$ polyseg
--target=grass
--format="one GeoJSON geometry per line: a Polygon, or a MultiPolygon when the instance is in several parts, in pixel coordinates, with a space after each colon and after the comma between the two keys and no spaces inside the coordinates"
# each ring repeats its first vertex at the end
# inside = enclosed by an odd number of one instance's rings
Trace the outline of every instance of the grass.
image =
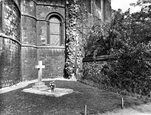
{"type": "MultiPolygon", "coordinates": [[[[121,100],[121,95],[116,94],[111,92],[104,91],[78,82],[60,81],[55,81],[57,87],[66,88],[70,88],[74,90],[74,93],[62,96],[63,97],[53,97],[33,94],[22,92],[22,89],[20,89],[3,94],[0,94],[0,115],[84,115],[84,105],[88,105],[88,115],[101,113],[106,111],[110,111],[117,108],[120,108],[121,100]]],[[[136,105],[142,103],[143,103],[143,101],[130,97],[125,97],[125,104],[128,106],[136,105]]],[[[50,82],[46,82],[47,86],[50,82]]],[[[31,87],[32,85],[32,84],[28,86],[26,87],[31,87]]]]}

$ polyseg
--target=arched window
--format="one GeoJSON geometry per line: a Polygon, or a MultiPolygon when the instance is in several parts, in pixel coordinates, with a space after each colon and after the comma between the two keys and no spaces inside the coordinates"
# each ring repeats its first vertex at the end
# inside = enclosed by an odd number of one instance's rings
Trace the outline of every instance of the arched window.
{"type": "Polygon", "coordinates": [[[63,43],[63,26],[61,18],[57,16],[51,16],[48,20],[48,40],[47,40],[49,45],[52,46],[61,46],[63,43]]]}

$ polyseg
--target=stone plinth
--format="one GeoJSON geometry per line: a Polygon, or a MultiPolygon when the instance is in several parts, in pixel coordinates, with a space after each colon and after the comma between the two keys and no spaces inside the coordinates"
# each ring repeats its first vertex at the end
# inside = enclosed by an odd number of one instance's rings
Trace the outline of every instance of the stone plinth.
{"type": "Polygon", "coordinates": [[[46,86],[44,82],[37,82],[36,84],[35,82],[35,86],[34,84],[32,88],[36,90],[42,90],[40,91],[44,90],[48,90],[49,88],[48,89],[47,84],[46,86]]]}
{"type": "Polygon", "coordinates": [[[38,90],[48,90],[49,88],[44,84],[46,83],[42,82],[42,69],[46,67],[43,65],[42,66],[42,61],[39,61],[37,66],[36,64],[36,68],[38,69],[38,83],[37,81],[33,87],[33,89],[38,90]]]}

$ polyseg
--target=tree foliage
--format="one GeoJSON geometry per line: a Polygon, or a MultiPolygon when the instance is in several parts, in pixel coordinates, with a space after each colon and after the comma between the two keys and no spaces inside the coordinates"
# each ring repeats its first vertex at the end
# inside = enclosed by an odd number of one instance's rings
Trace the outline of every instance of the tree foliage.
{"type": "MultiPolygon", "coordinates": [[[[144,95],[148,95],[150,93],[151,89],[151,77],[150,79],[151,71],[150,73],[151,69],[149,58],[150,60],[150,54],[149,49],[150,51],[151,35],[151,10],[151,6],[146,6],[148,7],[142,7],[142,10],[139,12],[135,12],[137,13],[130,14],[129,9],[128,11],[124,13],[114,11],[114,16],[115,14],[112,24],[113,24],[111,29],[119,33],[118,40],[119,42],[123,44],[117,49],[118,55],[117,61],[116,61],[109,63],[109,67],[110,67],[108,74],[109,79],[110,81],[110,85],[114,87],[119,88],[123,90],[127,90],[127,91],[144,95]],[[146,10],[146,8],[150,8],[146,10]]],[[[114,53],[116,53],[115,52],[111,52],[114,53]]]]}
{"type": "Polygon", "coordinates": [[[95,29],[94,28],[91,30],[96,30],[91,32],[90,34],[88,44],[87,43],[88,48],[86,47],[84,48],[89,50],[88,51],[86,56],[91,55],[95,57],[97,56],[106,54],[116,56],[116,60],[115,61],[111,61],[106,64],[102,70],[103,71],[105,76],[107,76],[107,80],[103,81],[109,86],[123,90],[127,90],[127,91],[144,95],[148,95],[150,93],[151,89],[151,60],[150,62],[151,54],[151,5],[145,5],[151,1],[144,0],[140,0],[134,5],[142,5],[142,8],[140,12],[135,12],[137,13],[130,14],[130,10],[125,11],[127,12],[122,13],[121,10],[115,11],[113,9],[112,16],[112,20],[110,24],[105,24],[99,28],[95,29]]]}

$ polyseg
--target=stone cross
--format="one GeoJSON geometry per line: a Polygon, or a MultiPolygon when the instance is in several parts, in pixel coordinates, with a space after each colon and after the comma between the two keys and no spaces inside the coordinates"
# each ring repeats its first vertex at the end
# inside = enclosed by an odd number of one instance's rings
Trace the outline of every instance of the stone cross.
{"type": "Polygon", "coordinates": [[[41,82],[42,80],[42,69],[46,67],[43,65],[42,66],[42,61],[40,61],[37,63],[39,64],[34,67],[38,69],[38,82],[41,82]]]}

